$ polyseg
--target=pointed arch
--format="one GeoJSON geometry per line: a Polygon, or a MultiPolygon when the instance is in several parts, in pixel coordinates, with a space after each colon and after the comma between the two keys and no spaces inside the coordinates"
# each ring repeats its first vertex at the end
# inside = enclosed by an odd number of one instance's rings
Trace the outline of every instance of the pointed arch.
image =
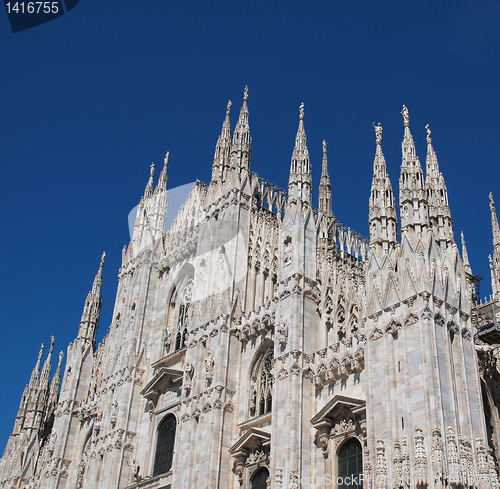
{"type": "Polygon", "coordinates": [[[251,370],[250,383],[250,401],[249,410],[251,416],[260,416],[272,411],[272,403],[274,380],[274,343],[268,340],[263,342],[257,353],[251,370]]]}
{"type": "Polygon", "coordinates": [[[177,421],[175,417],[172,413],[168,413],[161,421],[157,429],[157,435],[155,456],[153,472],[153,475],[161,474],[170,471],[172,466],[174,451],[177,421]]]}
{"type": "Polygon", "coordinates": [[[267,484],[267,480],[269,477],[269,471],[266,467],[262,467],[256,471],[253,475],[251,479],[251,489],[265,489],[269,486],[267,484]]]}

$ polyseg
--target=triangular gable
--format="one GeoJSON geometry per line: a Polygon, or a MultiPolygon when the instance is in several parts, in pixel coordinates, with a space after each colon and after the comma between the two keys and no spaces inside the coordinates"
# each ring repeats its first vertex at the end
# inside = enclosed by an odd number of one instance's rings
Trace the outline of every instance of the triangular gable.
{"type": "Polygon", "coordinates": [[[385,307],[395,304],[400,303],[401,299],[397,286],[392,276],[390,276],[387,285],[385,296],[385,307]]]}
{"type": "Polygon", "coordinates": [[[183,371],[162,367],[158,372],[153,378],[146,386],[141,392],[142,396],[149,399],[152,398],[157,398],[160,394],[167,386],[171,381],[176,381],[182,379],[183,375],[183,371]]]}
{"type": "Polygon", "coordinates": [[[325,423],[330,423],[338,416],[347,413],[358,413],[366,410],[366,401],[364,400],[339,395],[335,395],[311,420],[313,427],[318,428],[325,423]]]}
{"type": "Polygon", "coordinates": [[[229,451],[233,457],[241,456],[242,455],[247,456],[250,450],[262,446],[266,446],[270,445],[271,440],[271,436],[268,432],[252,427],[247,430],[231,448],[229,448],[229,451]]]}
{"type": "Polygon", "coordinates": [[[407,299],[409,297],[415,296],[417,293],[416,287],[411,273],[410,272],[409,268],[406,268],[404,275],[403,284],[403,293],[402,295],[403,299],[407,299]]]}

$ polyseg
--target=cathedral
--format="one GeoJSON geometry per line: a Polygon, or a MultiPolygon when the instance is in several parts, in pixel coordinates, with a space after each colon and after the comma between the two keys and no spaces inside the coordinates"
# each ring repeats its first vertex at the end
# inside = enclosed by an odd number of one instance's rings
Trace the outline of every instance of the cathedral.
{"type": "Polygon", "coordinates": [[[155,185],[154,165],[136,213],[131,241],[123,250],[112,322],[101,343],[95,344],[100,315],[103,255],[72,342],[58,357],[57,371],[50,380],[54,339],[45,358],[43,345],[25,390],[0,465],[0,488],[95,489],[293,489],[336,488],[349,489],[500,488],[498,469],[500,458],[500,332],[497,315],[500,290],[500,229],[492,194],[490,198],[494,251],[490,263],[493,294],[489,300],[480,301],[462,233],[460,251],[455,239],[446,186],[428,128],[425,174],[416,151],[407,107],[402,106],[403,132],[398,211],[383,152],[381,124],[376,125],[371,193],[368,197],[369,238],[338,222],[333,211],[326,145],[324,141],[318,204],[313,206],[311,167],[301,104],[286,191],[250,171],[251,150],[247,88],[236,125],[231,131],[230,101],[215,150],[210,183],[196,182],[167,230],[169,153],[155,185]]]}

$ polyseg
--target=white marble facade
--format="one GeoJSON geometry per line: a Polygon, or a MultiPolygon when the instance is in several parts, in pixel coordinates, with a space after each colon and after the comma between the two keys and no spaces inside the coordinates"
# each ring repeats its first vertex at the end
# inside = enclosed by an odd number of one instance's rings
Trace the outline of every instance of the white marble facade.
{"type": "MultiPolygon", "coordinates": [[[[317,210],[313,207],[311,171],[302,103],[287,193],[250,172],[251,146],[246,89],[238,121],[231,136],[230,102],[216,147],[210,184],[196,183],[166,234],[168,153],[156,187],[153,169],[138,208],[132,240],[124,250],[112,323],[100,345],[95,344],[100,312],[103,258],[85,305],[77,337],[68,347],[61,381],[61,353],[56,376],[49,382],[51,353],[41,369],[42,351],[23,396],[13,431],[0,464],[0,488],[219,488],[224,489],[341,487],[391,488],[498,487],[498,412],[489,387],[482,387],[490,376],[475,350],[490,351],[475,335],[481,312],[474,294],[474,281],[464,244],[461,256],[455,243],[445,181],[439,169],[428,126],[425,178],[410,132],[408,109],[403,108],[404,135],[399,195],[400,239],[393,191],[382,150],[382,126],[375,126],[376,146],[369,210],[369,240],[336,220],[333,211],[325,141],[317,210]],[[482,400],[490,395],[491,403],[486,410],[482,400]]],[[[492,278],[500,277],[500,233],[492,199],[494,241],[497,263],[492,260],[492,278]]]]}

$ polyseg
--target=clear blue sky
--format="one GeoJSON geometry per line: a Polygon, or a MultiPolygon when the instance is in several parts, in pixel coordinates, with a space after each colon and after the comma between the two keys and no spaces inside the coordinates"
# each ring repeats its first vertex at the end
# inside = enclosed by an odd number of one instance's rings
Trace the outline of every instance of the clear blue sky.
{"type": "Polygon", "coordinates": [[[56,337],[56,353],[76,337],[83,303],[97,269],[102,251],[106,250],[100,340],[110,324],[123,245],[128,244],[127,214],[138,202],[144,190],[152,160],[161,166],[164,153],[170,151],[169,188],[198,179],[209,182],[214,149],[229,98],[233,101],[233,128],[241,105],[244,85],[248,84],[252,151],[252,170],[286,188],[300,102],[305,102],[305,123],[317,199],[323,138],[328,141],[334,211],[339,220],[366,235],[375,140],[372,122],[381,122],[384,128],[383,148],[397,196],[403,125],[400,113],[403,103],[409,107],[411,128],[421,161],[425,163],[425,124],[430,123],[434,145],[448,188],[456,239],[465,231],[473,272],[483,275],[481,296],[491,294],[487,256],[492,250],[488,193],[495,192],[500,209],[499,150],[500,3],[493,1],[381,1],[269,2],[151,0],[147,2],[82,0],[70,13],[40,27],[12,35],[4,12],[0,12],[0,130],[2,231],[1,340],[0,368],[2,396],[0,408],[0,451],[10,434],[22,392],[36,360],[41,341],[48,346],[51,333],[56,337]]]}

